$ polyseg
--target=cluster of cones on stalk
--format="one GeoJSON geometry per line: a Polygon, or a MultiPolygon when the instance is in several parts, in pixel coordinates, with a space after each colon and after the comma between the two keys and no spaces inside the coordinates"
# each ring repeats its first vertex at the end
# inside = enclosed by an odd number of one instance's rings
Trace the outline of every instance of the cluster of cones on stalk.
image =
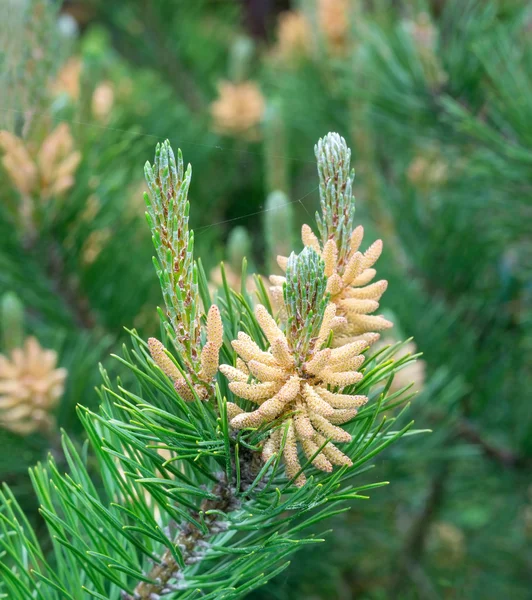
{"type": "MultiPolygon", "coordinates": [[[[298,454],[298,444],[316,468],[330,473],[335,465],[351,465],[351,459],[335,445],[349,442],[352,436],[339,426],[355,418],[358,409],[368,401],[366,396],[344,392],[362,379],[361,367],[365,358],[363,352],[380,337],[378,332],[393,326],[391,322],[381,316],[370,314],[376,310],[388,282],[382,280],[371,283],[376,274],[374,266],[382,250],[382,242],[376,241],[363,254],[359,249],[364,232],[360,226],[353,230],[346,260],[339,264],[336,242],[331,239],[322,247],[310,227],[304,225],[303,230],[304,253],[316,255],[322,261],[328,299],[318,332],[302,354],[282,329],[282,322],[287,320],[287,308],[283,296],[284,277],[271,276],[271,295],[278,309],[279,324],[260,303],[255,309],[255,316],[269,344],[265,351],[246,333],[240,332],[232,344],[237,356],[235,365],[221,365],[219,369],[229,381],[229,387],[235,396],[256,405],[255,410],[247,411],[234,402],[227,402],[228,418],[232,429],[256,428],[272,422],[279,426],[272,429],[264,444],[262,454],[265,461],[282,449],[286,472],[289,478],[295,477],[296,486],[306,482],[298,454]]],[[[174,383],[176,389],[183,399],[191,401],[197,396],[204,399],[206,387],[218,371],[218,354],[223,342],[222,324],[218,308],[213,305],[209,311],[207,321],[207,341],[201,353],[202,370],[200,376],[203,383],[190,386],[159,340],[150,337],[149,348],[154,360],[174,383]]],[[[279,265],[286,270],[289,258],[278,257],[279,265]]]]}
{"type": "Polygon", "coordinates": [[[265,462],[281,451],[287,476],[299,487],[306,482],[299,456],[299,447],[317,469],[328,472],[336,465],[351,465],[351,458],[336,445],[351,442],[351,434],[341,427],[355,417],[359,408],[367,402],[367,396],[354,393],[356,384],[363,378],[361,368],[365,360],[364,352],[380,338],[380,332],[391,327],[393,323],[374,313],[387,286],[386,280],[374,281],[376,274],[374,266],[382,251],[382,243],[379,239],[362,252],[363,228],[353,226],[354,200],[350,191],[354,174],[349,169],[350,150],[338,134],[330,134],[316,145],[323,214],[318,220],[321,241],[307,224],[303,226],[302,237],[305,248],[299,255],[278,258],[278,264],[286,273],[286,277],[271,275],[270,293],[275,315],[270,314],[262,303],[255,306],[255,317],[268,344],[241,331],[231,343],[236,355],[234,364],[217,366],[223,340],[223,330],[219,309],[212,305],[207,316],[206,342],[201,353],[201,371],[190,384],[159,341],[150,338],[149,347],[153,359],[173,382],[176,389],[184,400],[205,399],[219,369],[229,382],[229,390],[244,403],[227,402],[228,421],[233,430],[264,428],[268,432],[261,450],[265,462]]]}

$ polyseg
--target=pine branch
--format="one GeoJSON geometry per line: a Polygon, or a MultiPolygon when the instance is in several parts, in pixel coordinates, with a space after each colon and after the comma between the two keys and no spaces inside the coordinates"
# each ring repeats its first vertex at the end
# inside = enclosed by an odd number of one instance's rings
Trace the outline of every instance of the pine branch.
{"type": "Polygon", "coordinates": [[[94,485],[87,468],[88,451],[80,452],[65,434],[61,440],[68,473],[51,457],[30,472],[53,545],[53,555],[49,561],[9,489],[0,492],[0,572],[7,577],[0,590],[20,600],[37,595],[48,600],[79,600],[87,594],[99,599],[150,600],[168,595],[190,598],[200,593],[206,600],[237,600],[287,567],[286,558],[305,545],[323,541],[302,531],[347,508],[347,501],[366,497],[361,493],[384,483],[356,484],[356,477],[367,469],[367,463],[411,430],[412,422],[395,430],[396,418],[377,419],[402,402],[403,389],[388,395],[389,383],[382,392],[382,384],[409,359],[389,360],[399,345],[373,357],[366,357],[367,341],[361,340],[330,348],[333,326],[343,323],[329,299],[325,268],[331,265],[330,250],[323,260],[313,247],[287,261],[287,281],[284,286],[287,323],[276,321],[264,306],[252,307],[247,295],[232,291],[224,282],[224,297],[203,316],[200,311],[200,298],[209,299],[205,274],[193,261],[193,234],[188,229],[188,192],[191,170],[184,171],[180,152],[177,162],[167,141],[157,148],[154,164],[145,166],[149,186],[148,217],[157,254],[156,264],[167,312],[166,328],[178,353],[175,357],[156,339],[143,341],[132,331],[131,350],[125,347],[119,361],[138,382],[134,392],[102,371],[101,406],[97,412],[79,407],[79,413],[102,484],[94,485]],[[224,345],[223,329],[242,332],[232,344],[224,345]],[[228,363],[217,370],[220,351],[228,363]],[[259,408],[246,412],[253,403],[259,408]]]}
{"type": "Polygon", "coordinates": [[[141,7],[142,18],[146,28],[146,32],[154,49],[157,61],[163,72],[178,96],[184,100],[191,112],[199,112],[203,107],[204,101],[194,79],[182,63],[180,56],[175,52],[171,55],[168,53],[167,44],[163,44],[163,40],[167,40],[161,21],[155,11],[155,7],[153,2],[149,0],[143,0],[141,7]]]}
{"type": "Polygon", "coordinates": [[[188,229],[189,205],[187,198],[192,172],[190,165],[184,172],[183,159],[179,150],[177,163],[170,144],[166,142],[157,145],[153,168],[148,162],[145,167],[146,179],[151,195],[144,194],[148,210],[147,217],[158,259],[155,265],[160,281],[169,321],[173,329],[173,339],[183,358],[189,375],[193,377],[200,371],[200,303],[197,278],[197,269],[193,258],[194,236],[188,229]]]}
{"type": "Polygon", "coordinates": [[[458,420],[455,426],[458,436],[469,442],[479,446],[485,455],[487,457],[505,467],[512,468],[527,468],[530,462],[524,457],[507,448],[502,447],[494,443],[485,437],[471,422],[464,418],[458,420]]]}
{"type": "MultiPolygon", "coordinates": [[[[200,560],[205,551],[209,537],[224,530],[227,526],[226,522],[221,519],[220,513],[227,513],[236,508],[238,502],[232,493],[232,488],[225,480],[225,475],[222,473],[220,482],[213,488],[211,493],[216,496],[217,500],[204,499],[201,504],[199,512],[192,515],[196,520],[201,519],[207,530],[202,531],[189,522],[184,524],[174,543],[180,549],[185,565],[190,565],[200,560]]],[[[157,565],[152,568],[147,577],[156,583],[139,582],[133,595],[123,593],[124,600],[149,600],[180,589],[179,584],[170,583],[170,579],[179,581],[180,573],[180,567],[170,551],[166,550],[157,565]]]]}
{"type": "Polygon", "coordinates": [[[77,326],[84,329],[93,329],[96,325],[97,321],[91,309],[89,299],[79,290],[79,283],[70,275],[65,272],[65,267],[64,262],[60,248],[52,242],[49,245],[48,273],[53,283],[54,291],[69,309],[72,316],[77,326]]]}
{"type": "Polygon", "coordinates": [[[446,462],[441,465],[439,472],[433,478],[423,506],[414,520],[406,536],[406,540],[401,554],[401,558],[393,584],[391,587],[391,594],[393,598],[400,598],[405,585],[404,577],[416,567],[423,553],[428,533],[431,525],[438,511],[444,500],[446,488],[446,484],[450,473],[450,464],[446,462]]]}

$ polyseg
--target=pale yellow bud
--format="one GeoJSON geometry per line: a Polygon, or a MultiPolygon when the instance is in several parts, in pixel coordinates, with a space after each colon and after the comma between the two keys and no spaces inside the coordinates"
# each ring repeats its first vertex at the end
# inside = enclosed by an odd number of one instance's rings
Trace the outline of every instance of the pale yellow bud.
{"type": "Polygon", "coordinates": [[[327,286],[326,288],[327,292],[331,294],[331,296],[335,296],[341,292],[344,288],[344,283],[342,277],[338,273],[334,273],[331,277],[328,278],[327,282],[327,286]]]}
{"type": "Polygon", "coordinates": [[[219,358],[219,348],[214,342],[208,341],[202,349],[200,357],[201,369],[199,376],[200,379],[204,381],[209,381],[214,378],[218,370],[219,358]]]}
{"type": "Polygon", "coordinates": [[[230,421],[235,417],[240,414],[244,412],[237,404],[231,402],[227,402],[226,404],[226,408],[228,421],[230,421]]]}
{"type": "Polygon", "coordinates": [[[326,366],[330,360],[331,352],[331,348],[327,348],[318,352],[317,352],[311,360],[304,364],[305,371],[313,375],[319,374],[326,366]]]}
{"type": "Polygon", "coordinates": [[[274,309],[277,313],[280,319],[286,319],[287,317],[283,294],[283,289],[278,286],[272,286],[269,291],[270,291],[271,302],[274,309]]]}
{"type": "Polygon", "coordinates": [[[286,60],[294,59],[306,55],[310,52],[312,39],[312,28],[305,15],[297,11],[288,11],[280,14],[279,18],[277,35],[278,39],[277,48],[278,53],[286,60]]]}
{"type": "Polygon", "coordinates": [[[211,112],[213,119],[214,129],[220,133],[250,139],[256,139],[259,135],[258,127],[262,119],[266,105],[264,98],[257,84],[251,81],[246,81],[238,83],[232,83],[225,80],[218,83],[219,98],[211,106],[211,112]]]}
{"type": "Polygon", "coordinates": [[[229,388],[235,395],[253,402],[258,403],[263,400],[271,397],[279,390],[280,384],[275,382],[269,382],[257,384],[249,384],[236,381],[229,383],[229,388]]]}
{"type": "Polygon", "coordinates": [[[35,338],[30,337],[25,340],[24,347],[12,350],[10,358],[0,354],[0,426],[21,435],[25,435],[39,430],[44,432],[52,427],[54,420],[51,410],[56,407],[63,392],[67,372],[64,368],[56,369],[57,355],[54,350],[43,350],[35,338]]]}
{"type": "Polygon", "coordinates": [[[280,401],[276,396],[265,401],[256,412],[264,417],[264,421],[272,421],[283,411],[285,407],[284,403],[280,401]]]}
{"type": "Polygon", "coordinates": [[[207,316],[207,338],[208,342],[212,342],[216,348],[220,349],[223,344],[223,325],[219,309],[216,305],[212,305],[209,310],[207,316]]]}
{"type": "Polygon", "coordinates": [[[358,412],[357,409],[340,409],[335,411],[334,410],[334,414],[328,417],[328,421],[334,425],[338,425],[346,423],[354,418],[358,412]]]}
{"type": "Polygon", "coordinates": [[[361,288],[350,288],[348,295],[349,298],[364,299],[371,299],[376,301],[379,300],[386,289],[388,284],[386,280],[381,280],[361,288]]]}
{"type": "Polygon", "coordinates": [[[288,257],[287,257],[279,255],[277,257],[277,263],[282,270],[285,272],[288,264],[288,257]]]}
{"type": "Polygon", "coordinates": [[[148,339],[148,347],[153,360],[166,376],[174,381],[184,379],[178,368],[168,355],[165,347],[160,341],[153,337],[148,339]]]}
{"type": "Polygon", "coordinates": [[[240,332],[238,335],[238,339],[231,342],[234,349],[244,361],[256,360],[268,365],[275,366],[277,361],[268,353],[263,351],[247,334],[240,332]]]}
{"type": "Polygon", "coordinates": [[[230,381],[241,382],[247,382],[249,377],[248,373],[244,372],[237,368],[233,367],[229,365],[224,364],[220,365],[219,369],[230,381]]]}
{"type": "Polygon", "coordinates": [[[380,334],[372,332],[368,332],[358,335],[354,335],[342,336],[339,341],[338,346],[340,347],[344,344],[352,343],[361,341],[365,341],[370,347],[372,345],[380,339],[380,334]]]}
{"type": "Polygon", "coordinates": [[[334,408],[339,409],[344,409],[357,408],[364,405],[368,400],[367,396],[359,395],[335,394],[321,387],[320,386],[317,390],[321,397],[334,408]]]}
{"type": "Polygon", "coordinates": [[[335,362],[330,364],[330,369],[337,372],[356,371],[363,363],[366,358],[362,355],[352,355],[352,356],[345,358],[341,361],[335,362]]]}
{"type": "Polygon", "coordinates": [[[353,254],[358,251],[363,239],[364,231],[363,227],[359,224],[353,231],[350,238],[350,250],[353,254]]]}
{"type": "Polygon", "coordinates": [[[318,453],[315,457],[314,455],[318,452],[319,448],[313,441],[308,439],[303,439],[301,443],[303,450],[306,456],[310,459],[314,457],[312,460],[312,464],[318,469],[325,472],[332,472],[333,469],[332,465],[322,452],[318,453]]]}
{"type": "Polygon", "coordinates": [[[286,341],[284,338],[278,338],[272,343],[271,348],[271,352],[276,361],[285,369],[289,370],[293,368],[295,363],[293,355],[290,350],[286,341]]]}
{"type": "Polygon", "coordinates": [[[329,239],[325,244],[323,249],[323,253],[322,257],[324,261],[324,273],[326,277],[330,277],[332,274],[336,272],[338,257],[338,248],[336,243],[333,239],[329,239]]]}
{"type": "Polygon", "coordinates": [[[329,386],[344,388],[360,381],[364,376],[360,373],[355,371],[339,372],[334,372],[329,369],[324,369],[320,374],[320,378],[329,386]]]}
{"type": "Polygon", "coordinates": [[[374,242],[366,251],[363,256],[362,265],[364,269],[372,267],[381,255],[383,247],[383,242],[379,239],[374,242]]]}
{"type": "Polygon", "coordinates": [[[38,170],[33,160],[22,139],[21,139],[7,131],[0,131],[0,148],[5,152],[2,160],[3,165],[13,184],[21,194],[30,194],[35,187],[38,181],[38,170]]]}
{"type": "MultiPolygon", "coordinates": [[[[352,466],[352,462],[350,458],[343,453],[331,443],[329,442],[322,448],[322,452],[329,460],[332,464],[342,466],[346,465],[348,466],[352,466]]],[[[314,440],[318,447],[322,447],[326,440],[327,439],[317,433],[315,434],[314,440]]]]}
{"type": "Polygon", "coordinates": [[[351,285],[356,277],[362,272],[363,268],[363,257],[360,252],[356,252],[351,255],[343,273],[342,278],[344,285],[351,285]]]}
{"type": "MultiPolygon", "coordinates": [[[[324,312],[324,314],[316,342],[314,347],[318,349],[326,342],[328,338],[332,328],[332,323],[336,316],[336,305],[333,303],[329,303],[324,312]]],[[[331,277],[329,281],[332,279],[331,277]]]]}
{"type": "Polygon", "coordinates": [[[341,363],[346,359],[350,357],[355,356],[359,354],[368,347],[367,342],[363,341],[358,341],[347,344],[339,348],[333,349],[330,357],[331,363],[341,363]]]}
{"type": "Polygon", "coordinates": [[[310,413],[310,419],[315,428],[325,436],[333,441],[340,442],[348,442],[352,439],[350,434],[344,430],[331,424],[326,418],[316,413],[310,413]]]}
{"type": "Polygon", "coordinates": [[[356,315],[356,317],[353,321],[353,325],[352,329],[354,334],[361,334],[369,330],[378,331],[386,330],[394,325],[382,316],[366,315],[356,315]]]}
{"type": "Polygon", "coordinates": [[[374,300],[362,300],[354,298],[349,298],[341,301],[341,305],[344,310],[349,313],[358,314],[366,314],[370,313],[374,311],[379,307],[379,303],[374,300]]]}
{"type": "Polygon", "coordinates": [[[282,429],[277,429],[272,431],[269,438],[265,442],[263,446],[262,453],[262,458],[264,462],[267,462],[274,454],[279,452],[282,435],[282,429]]]}
{"type": "Polygon", "coordinates": [[[304,245],[310,247],[315,250],[317,254],[321,255],[321,248],[318,239],[311,229],[308,225],[304,224],[302,227],[302,240],[304,245]]]}
{"type": "Polygon", "coordinates": [[[363,286],[369,283],[376,275],[376,270],[372,268],[364,270],[361,274],[351,281],[351,286],[356,287],[363,286]]]}
{"type": "Polygon", "coordinates": [[[236,368],[245,373],[249,375],[249,371],[247,367],[247,364],[239,357],[237,357],[236,362],[236,368]]]}
{"type": "Polygon", "coordinates": [[[244,412],[236,416],[231,420],[230,424],[234,429],[255,428],[259,427],[265,420],[264,416],[258,413],[258,410],[250,413],[246,413],[244,412]]]}
{"type": "Polygon", "coordinates": [[[348,324],[346,317],[340,316],[336,316],[332,319],[331,324],[331,330],[336,331],[340,331],[345,328],[348,324]]]}
{"type": "Polygon", "coordinates": [[[314,387],[307,384],[305,384],[303,388],[303,394],[309,408],[310,412],[314,412],[327,417],[335,413],[334,412],[333,408],[319,396],[314,387]]]}
{"type": "Polygon", "coordinates": [[[263,363],[253,360],[248,363],[248,367],[253,376],[262,382],[283,381],[286,377],[286,372],[280,367],[272,367],[263,363]]]}
{"type": "Polygon", "coordinates": [[[282,287],[286,281],[286,278],[282,276],[274,275],[270,275],[269,279],[273,286],[279,287],[283,288],[282,287]]]}
{"type": "MultiPolygon", "coordinates": [[[[301,469],[301,465],[298,457],[297,444],[294,427],[291,419],[288,423],[288,428],[285,445],[283,452],[283,456],[285,464],[286,476],[291,480],[301,469]]],[[[297,487],[301,487],[306,482],[306,478],[302,472],[294,482],[297,487]]]]}
{"type": "Polygon", "coordinates": [[[297,396],[300,390],[300,381],[298,376],[292,376],[282,387],[277,393],[275,397],[284,404],[286,404],[294,400],[297,396]]]}
{"type": "Polygon", "coordinates": [[[195,401],[195,396],[193,392],[190,387],[184,379],[180,379],[175,381],[174,382],[174,388],[181,398],[185,401],[195,401]]]}
{"type": "Polygon", "coordinates": [[[285,339],[284,335],[273,318],[264,306],[259,304],[255,309],[255,313],[257,320],[270,344],[274,343],[274,340],[280,337],[285,339]]]}
{"type": "Polygon", "coordinates": [[[299,411],[293,418],[296,433],[299,440],[308,439],[312,438],[314,436],[315,432],[314,428],[313,428],[307,413],[304,407],[300,403],[298,406],[299,411]]]}

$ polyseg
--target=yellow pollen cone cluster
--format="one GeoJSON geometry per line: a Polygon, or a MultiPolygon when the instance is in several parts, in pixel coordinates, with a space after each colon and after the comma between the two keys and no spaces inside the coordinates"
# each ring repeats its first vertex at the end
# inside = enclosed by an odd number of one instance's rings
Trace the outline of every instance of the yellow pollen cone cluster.
{"type": "Polygon", "coordinates": [[[218,370],[219,362],[219,352],[223,344],[223,327],[220,312],[216,305],[212,305],[207,315],[207,341],[203,347],[200,356],[201,369],[197,376],[199,382],[190,387],[180,370],[169,356],[167,351],[163,344],[155,338],[148,338],[148,348],[153,359],[166,376],[171,379],[177,392],[186,401],[193,401],[195,397],[194,390],[201,400],[207,398],[210,385],[218,370]]]}
{"type": "Polygon", "coordinates": [[[264,306],[258,305],[255,310],[257,320],[269,343],[268,351],[264,351],[246,334],[241,332],[232,344],[239,357],[236,366],[220,365],[220,371],[230,380],[229,387],[236,396],[250,401],[259,407],[247,413],[235,403],[227,402],[227,408],[230,424],[234,429],[253,428],[278,420],[285,425],[272,431],[263,448],[263,458],[266,462],[274,453],[280,451],[285,429],[286,435],[283,456],[287,476],[300,486],[306,482],[298,456],[298,443],[315,467],[326,472],[332,471],[334,465],[352,465],[351,460],[332,443],[349,442],[352,436],[339,426],[351,420],[357,413],[357,409],[368,401],[366,396],[342,394],[343,389],[363,379],[358,369],[365,359],[361,353],[368,345],[365,340],[360,340],[335,349],[321,347],[330,334],[335,318],[336,308],[334,304],[328,304],[319,333],[307,356],[299,357],[289,343],[286,337],[264,306]]]}
{"type": "MultiPolygon", "coordinates": [[[[349,250],[344,258],[340,263],[337,243],[330,238],[323,247],[308,225],[303,225],[302,238],[304,245],[313,248],[324,260],[327,279],[327,290],[330,294],[330,300],[336,307],[338,317],[344,317],[343,323],[339,323],[333,343],[338,346],[362,340],[372,345],[379,337],[378,332],[392,327],[392,323],[384,317],[370,314],[379,308],[379,301],[387,286],[387,280],[372,281],[377,274],[373,266],[382,253],[382,240],[377,240],[363,253],[359,251],[364,232],[362,226],[356,227],[351,234],[349,250]]],[[[272,284],[271,293],[278,303],[282,295],[282,286],[284,278],[273,275],[270,279],[272,284]]],[[[285,271],[289,259],[278,255],[278,264],[285,271]]]]}
{"type": "Polygon", "coordinates": [[[320,29],[324,35],[328,46],[331,51],[336,54],[341,54],[347,49],[349,34],[349,0],[318,0],[317,7],[318,24],[320,29]]]}
{"type": "Polygon", "coordinates": [[[47,349],[42,349],[38,341],[33,337],[28,337],[22,348],[17,348],[12,351],[10,358],[0,354],[0,426],[21,435],[27,435],[36,431],[44,431],[49,429],[54,421],[50,412],[58,403],[63,393],[67,371],[63,368],[56,368],[57,360],[57,355],[55,351],[47,349]]]}
{"type": "Polygon", "coordinates": [[[293,59],[306,56],[310,54],[312,45],[312,29],[310,24],[304,14],[298,11],[288,11],[279,14],[277,36],[278,40],[276,49],[278,54],[284,59],[289,61],[293,59]]]}
{"type": "Polygon", "coordinates": [[[38,150],[27,144],[21,139],[7,131],[0,131],[0,147],[4,153],[2,163],[14,185],[23,196],[38,192],[44,199],[64,193],[74,185],[74,175],[81,160],[81,153],[75,150],[74,143],[68,124],[60,123],[44,140],[38,150]]]}
{"type": "Polygon", "coordinates": [[[220,97],[211,104],[211,112],[215,131],[222,134],[251,139],[256,139],[259,133],[258,128],[263,116],[265,108],[265,100],[257,84],[251,80],[239,83],[233,83],[226,81],[221,81],[218,87],[220,97]]]}

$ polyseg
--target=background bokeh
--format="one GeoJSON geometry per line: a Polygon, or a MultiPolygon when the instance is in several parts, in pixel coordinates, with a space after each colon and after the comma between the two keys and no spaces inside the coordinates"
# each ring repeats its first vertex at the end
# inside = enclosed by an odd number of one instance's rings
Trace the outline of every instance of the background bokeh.
{"type": "Polygon", "coordinates": [[[0,330],[0,479],[9,484],[44,537],[26,471],[49,452],[57,453],[60,427],[81,438],[75,406],[98,404],[99,361],[115,376],[128,377],[108,355],[118,350],[133,327],[145,338],[158,331],[159,284],[151,263],[152,244],[144,218],[143,164],[152,158],[155,144],[168,137],[193,167],[190,219],[197,251],[216,288],[222,281],[216,265],[224,259],[232,285],[241,285],[241,259],[247,256],[248,272],[276,273],[275,255],[301,249],[299,229],[318,209],[318,180],[312,146],[329,131],[338,131],[350,144],[356,175],[357,216],[369,240],[382,237],[385,249],[378,272],[390,282],[380,308],[396,323],[382,343],[413,337],[407,351],[424,355],[396,378],[397,388],[411,382],[418,393],[409,411],[417,426],[434,432],[402,441],[375,467],[389,484],[329,523],[325,544],[310,546],[295,556],[290,569],[249,597],[285,599],[413,599],[530,598],[532,562],[532,9],[526,0],[300,0],[71,0],[4,0],[0,45],[0,330]],[[38,354],[30,335],[49,353],[38,354]]]}

